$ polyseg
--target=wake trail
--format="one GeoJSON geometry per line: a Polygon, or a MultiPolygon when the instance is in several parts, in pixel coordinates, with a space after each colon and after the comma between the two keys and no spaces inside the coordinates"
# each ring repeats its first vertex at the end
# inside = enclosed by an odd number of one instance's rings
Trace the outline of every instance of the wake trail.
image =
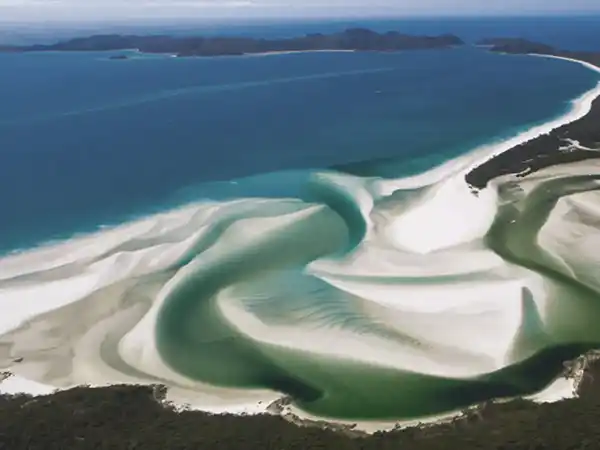
{"type": "Polygon", "coordinates": [[[391,67],[383,67],[385,68],[366,69],[337,72],[325,72],[325,73],[283,78],[232,83],[194,86],[183,88],[167,90],[145,96],[128,99],[120,102],[94,107],[69,111],[42,116],[14,120],[0,121],[0,126],[17,125],[28,125],[34,123],[55,120],[77,116],[134,107],[167,100],[187,95],[207,95],[275,85],[309,81],[333,79],[343,77],[388,72],[396,69],[391,67]]]}

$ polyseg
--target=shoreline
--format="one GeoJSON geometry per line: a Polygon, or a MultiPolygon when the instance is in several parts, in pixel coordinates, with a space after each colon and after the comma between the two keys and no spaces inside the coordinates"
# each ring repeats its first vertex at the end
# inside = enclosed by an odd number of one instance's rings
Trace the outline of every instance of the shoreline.
{"type": "MultiPolygon", "coordinates": [[[[431,168],[423,172],[396,180],[376,180],[378,190],[384,195],[389,195],[393,190],[413,188],[425,184],[431,185],[436,184],[447,178],[452,174],[462,173],[474,193],[485,187],[489,181],[502,175],[507,175],[520,172],[521,170],[509,171],[496,174],[488,173],[485,182],[478,183],[482,177],[478,174],[472,177],[471,172],[478,172],[480,167],[484,166],[501,155],[508,153],[557,129],[567,126],[585,118],[596,107],[600,114],[600,75],[597,84],[569,102],[571,106],[568,110],[544,122],[523,129],[512,136],[495,139],[477,146],[463,154],[431,168]]],[[[543,57],[568,61],[579,64],[600,74],[600,67],[586,61],[552,55],[528,54],[524,56],[543,57]]]]}
{"type": "Polygon", "coordinates": [[[216,415],[193,410],[177,408],[167,400],[165,386],[117,385],[99,388],[79,387],[39,397],[24,395],[0,395],[0,424],[10,424],[8,428],[0,426],[1,435],[12,444],[11,448],[25,448],[24,443],[34,443],[50,449],[67,448],[74,430],[89,445],[109,441],[117,448],[127,448],[132,439],[144,448],[166,448],[175,440],[198,449],[213,448],[216,442],[224,448],[264,449],[276,441],[281,448],[314,448],[379,449],[406,446],[412,450],[441,450],[447,448],[475,449],[488,448],[528,448],[536,442],[543,446],[552,441],[556,448],[565,448],[592,436],[597,428],[594,412],[600,404],[600,384],[596,380],[600,375],[600,353],[589,352],[566,366],[565,375],[576,381],[576,397],[552,403],[537,404],[525,399],[480,404],[464,410],[456,418],[433,424],[423,423],[368,435],[356,430],[354,426],[339,426],[322,421],[291,421],[277,415],[266,414],[245,416],[228,414],[216,415]],[[555,419],[565,417],[557,429],[555,419]],[[125,414],[128,428],[121,421],[125,414]]]}
{"type": "Polygon", "coordinates": [[[321,49],[319,50],[300,50],[278,51],[272,51],[257,53],[247,53],[238,56],[246,56],[244,57],[253,56],[266,56],[279,55],[294,54],[317,53],[356,53],[358,50],[334,49],[321,49]]]}
{"type": "MultiPolygon", "coordinates": [[[[489,144],[478,148],[463,156],[467,159],[466,164],[459,173],[467,172],[467,178],[470,173],[488,165],[505,153],[519,152],[522,147],[531,143],[554,131],[570,125],[589,116],[592,111],[600,111],[600,80],[596,86],[571,102],[572,106],[565,114],[520,133],[514,137],[495,144],[489,144]],[[507,147],[504,151],[500,149],[507,147]]],[[[413,427],[409,425],[400,431],[394,425],[392,433],[400,433],[410,429],[412,434],[415,429],[431,430],[435,428],[456,427],[454,418],[458,417],[459,422],[472,423],[474,417],[480,417],[479,410],[480,406],[476,405],[465,412],[451,413],[452,418],[448,420],[432,419],[426,427],[413,427]]],[[[566,152],[558,152],[559,156],[581,152],[588,157],[599,157],[589,153],[594,151],[585,146],[590,143],[578,141],[576,135],[570,138],[573,149],[566,152]]],[[[334,421],[326,421],[320,420],[315,422],[319,428],[323,427],[329,429],[333,428],[344,433],[358,428],[349,424],[344,424],[338,429],[338,423],[334,421]]],[[[567,60],[582,64],[600,73],[600,68],[584,61],[551,55],[536,55],[531,56],[546,57],[567,60]]],[[[311,419],[301,419],[298,423],[293,416],[292,424],[301,425],[314,425],[311,419]]],[[[526,173],[520,172],[509,172],[520,174],[524,176],[550,164],[536,166],[535,170],[530,170],[526,173]]],[[[575,389],[579,391],[585,383],[582,377],[576,384],[575,389]]],[[[119,389],[118,385],[102,388],[89,388],[103,390],[119,389]]],[[[131,385],[131,389],[144,389],[143,385],[131,385]]],[[[496,175],[487,181],[491,181],[501,175],[496,175]]],[[[194,411],[193,414],[206,414],[199,411],[194,411]]],[[[75,390],[88,389],[75,386],[75,390]]],[[[0,394],[0,405],[2,405],[2,394],[0,394]]],[[[259,413],[253,413],[260,417],[264,416],[259,413]]],[[[565,161],[558,161],[553,164],[559,164],[565,161]]],[[[241,412],[242,416],[248,412],[241,412]]],[[[280,51],[273,54],[281,54],[280,51]]],[[[2,387],[0,381],[0,393],[2,387]]],[[[224,417],[231,415],[226,413],[224,417]]],[[[419,421],[423,423],[426,419],[419,421]]]]}
{"type": "MultiPolygon", "coordinates": [[[[107,59],[114,60],[125,60],[136,59],[135,55],[151,57],[178,58],[178,59],[199,57],[204,58],[218,58],[223,56],[230,57],[257,57],[272,56],[294,54],[330,53],[356,53],[358,50],[336,49],[299,50],[279,51],[271,51],[256,53],[250,52],[237,55],[207,56],[195,55],[187,56],[181,56],[175,53],[164,53],[144,52],[139,49],[125,49],[117,51],[125,53],[114,53],[115,51],[108,50],[103,52],[93,51],[90,53],[110,53],[107,59]],[[119,58],[114,56],[123,56],[123,58],[119,58]]],[[[41,52],[44,53],[52,53],[50,52],[41,52]]],[[[61,53],[65,51],[57,51],[61,53]]]]}
{"type": "MultiPolygon", "coordinates": [[[[596,116],[600,116],[600,79],[596,86],[577,98],[571,101],[572,108],[564,114],[548,122],[535,126],[512,138],[493,146],[484,146],[475,153],[480,154],[485,147],[492,147],[487,155],[469,165],[468,173],[464,174],[467,184],[473,188],[475,192],[486,187],[488,183],[499,177],[512,174],[522,177],[546,167],[553,165],[595,158],[599,156],[595,149],[584,147],[595,144],[588,142],[580,142],[573,134],[582,134],[583,129],[588,127],[587,123],[596,116]],[[575,145],[569,143],[568,139],[575,141],[575,145]]],[[[540,57],[561,60],[579,64],[600,74],[600,67],[587,61],[556,55],[527,53],[526,56],[540,57]]],[[[596,132],[600,142],[600,127],[596,126],[596,132]]]]}

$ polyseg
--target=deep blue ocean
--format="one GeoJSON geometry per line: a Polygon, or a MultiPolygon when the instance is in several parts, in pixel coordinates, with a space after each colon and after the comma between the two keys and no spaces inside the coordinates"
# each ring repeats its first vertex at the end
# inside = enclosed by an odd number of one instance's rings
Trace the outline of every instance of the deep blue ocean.
{"type": "MultiPolygon", "coordinates": [[[[365,53],[325,53],[186,59],[141,55],[125,61],[108,60],[109,54],[91,53],[0,54],[0,251],[9,251],[88,231],[201,198],[296,195],[307,170],[356,164],[379,169],[378,175],[394,177],[424,170],[487,142],[499,139],[564,113],[573,99],[594,86],[599,76],[577,64],[540,58],[495,55],[470,46],[454,50],[418,51],[389,54],[365,53]]],[[[487,36],[523,36],[570,48],[600,48],[600,18],[556,18],[552,19],[465,19],[394,21],[279,23],[211,27],[212,34],[294,35],[361,25],[380,30],[398,30],[416,34],[452,32],[470,41],[487,36]]],[[[190,32],[189,25],[178,32],[190,32]]]]}

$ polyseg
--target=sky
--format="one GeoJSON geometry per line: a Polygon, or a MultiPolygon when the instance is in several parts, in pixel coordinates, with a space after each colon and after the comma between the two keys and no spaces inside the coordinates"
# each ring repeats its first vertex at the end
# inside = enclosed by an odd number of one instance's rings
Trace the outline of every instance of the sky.
{"type": "Polygon", "coordinates": [[[0,21],[74,21],[157,19],[185,18],[190,19],[278,17],[387,16],[490,15],[520,15],[592,12],[600,13],[600,0],[396,0],[0,0],[0,21]]]}

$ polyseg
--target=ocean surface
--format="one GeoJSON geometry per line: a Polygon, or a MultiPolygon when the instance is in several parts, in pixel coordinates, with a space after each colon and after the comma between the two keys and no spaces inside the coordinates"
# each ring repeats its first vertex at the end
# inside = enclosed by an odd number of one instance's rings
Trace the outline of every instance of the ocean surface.
{"type": "MultiPolygon", "coordinates": [[[[478,150],[577,112],[578,99],[598,85],[599,74],[575,62],[538,57],[497,55],[469,46],[457,49],[387,53],[314,53],[212,58],[177,58],[132,54],[130,60],[109,60],[110,53],[0,54],[0,251],[6,255],[0,261],[0,332],[12,330],[0,338],[0,368],[18,356],[26,358],[18,373],[29,379],[58,386],[85,383],[160,381],[183,391],[208,395],[199,404],[235,403],[249,392],[266,399],[265,390],[290,395],[298,408],[319,416],[355,418],[406,418],[438,413],[491,397],[531,393],[544,387],[556,376],[563,357],[572,356],[600,338],[576,335],[551,321],[565,312],[563,305],[553,309],[543,281],[554,278],[506,248],[506,216],[493,192],[474,198],[462,181],[460,162],[478,150]]],[[[532,20],[372,21],[361,24],[380,30],[398,29],[411,33],[453,32],[465,38],[518,34],[571,48],[588,48],[593,37],[600,43],[600,20],[574,17],[532,28],[532,20]]],[[[319,22],[221,28],[241,34],[290,35],[308,31],[329,31],[349,24],[319,22]]],[[[582,316],[596,317],[590,289],[577,286],[582,316]]]]}
{"type": "Polygon", "coordinates": [[[261,57],[190,59],[144,56],[125,61],[107,60],[108,54],[0,54],[0,202],[3,206],[0,239],[0,250],[12,250],[112,224],[187,201],[242,196],[298,196],[304,174],[277,176],[277,172],[363,163],[363,172],[375,165],[375,175],[396,177],[424,170],[485,143],[499,139],[564,112],[572,99],[593,87],[598,76],[577,64],[536,58],[492,55],[480,49],[467,48],[455,50],[375,54],[320,53],[261,57]],[[240,178],[266,173],[272,174],[239,182],[240,178]]]}

